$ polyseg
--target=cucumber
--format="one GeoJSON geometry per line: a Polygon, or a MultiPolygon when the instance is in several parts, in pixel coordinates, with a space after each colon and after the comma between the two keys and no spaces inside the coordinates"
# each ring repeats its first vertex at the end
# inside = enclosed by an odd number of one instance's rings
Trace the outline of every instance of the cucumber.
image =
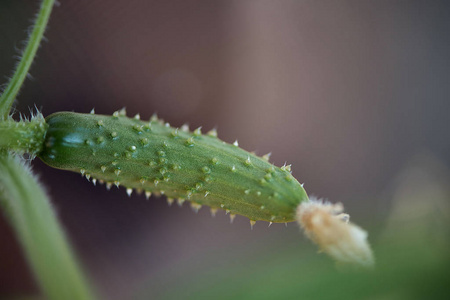
{"type": "Polygon", "coordinates": [[[153,116],[149,122],[141,121],[138,115],[134,118],[127,118],[123,109],[111,116],[68,112],[59,112],[46,117],[48,128],[42,150],[38,155],[43,162],[52,167],[80,173],[95,182],[106,183],[107,189],[113,185],[124,186],[129,194],[134,190],[145,193],[148,198],[152,193],[166,195],[170,204],[175,198],[180,205],[186,200],[190,201],[193,208],[197,210],[203,205],[211,206],[212,213],[223,208],[232,218],[237,214],[248,217],[253,225],[256,220],[272,222],[288,222],[295,221],[296,208],[302,202],[309,199],[302,185],[291,175],[290,166],[277,167],[268,162],[268,157],[259,157],[238,147],[237,143],[229,144],[218,139],[215,130],[203,135],[200,128],[192,132],[185,126],[176,129],[153,116]]]}

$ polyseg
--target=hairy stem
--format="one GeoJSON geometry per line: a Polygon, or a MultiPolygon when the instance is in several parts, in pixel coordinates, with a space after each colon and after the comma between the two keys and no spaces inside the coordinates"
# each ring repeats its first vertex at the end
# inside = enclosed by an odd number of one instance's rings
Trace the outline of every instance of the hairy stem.
{"type": "Polygon", "coordinates": [[[54,4],[54,0],[43,0],[32,32],[22,57],[13,76],[8,85],[0,97],[0,119],[6,119],[10,111],[12,105],[28,73],[44,33],[54,4]]]}
{"type": "Polygon", "coordinates": [[[4,150],[13,151],[20,154],[28,153],[34,156],[40,152],[42,148],[45,135],[48,126],[45,122],[44,118],[39,114],[38,117],[34,118],[30,121],[24,121],[16,122],[12,120],[0,121],[0,150],[4,150]]]}
{"type": "Polygon", "coordinates": [[[19,158],[12,155],[0,156],[0,204],[15,231],[40,286],[48,299],[93,299],[92,294],[68,244],[63,231],[60,227],[47,197],[34,176],[30,172],[29,167],[19,158]]]}

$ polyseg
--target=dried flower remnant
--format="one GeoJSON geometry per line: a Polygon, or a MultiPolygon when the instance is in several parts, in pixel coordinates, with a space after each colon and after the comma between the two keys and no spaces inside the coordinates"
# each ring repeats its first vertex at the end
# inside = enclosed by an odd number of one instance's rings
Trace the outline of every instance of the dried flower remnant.
{"type": "Polygon", "coordinates": [[[303,229],[306,236],[318,245],[322,251],[328,254],[340,264],[359,266],[369,268],[373,266],[374,262],[372,251],[367,241],[367,232],[355,225],[348,222],[349,215],[343,214],[343,206],[341,203],[333,204],[310,198],[311,199],[300,204],[297,209],[297,221],[303,229]]]}

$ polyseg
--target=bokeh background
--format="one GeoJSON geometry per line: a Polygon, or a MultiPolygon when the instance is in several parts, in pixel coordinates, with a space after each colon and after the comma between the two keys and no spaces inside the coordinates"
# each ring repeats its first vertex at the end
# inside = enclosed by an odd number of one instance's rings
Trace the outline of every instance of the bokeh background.
{"type": "MultiPolygon", "coordinates": [[[[148,118],[155,112],[175,127],[189,122],[191,128],[218,129],[219,137],[228,142],[238,139],[242,148],[262,154],[272,152],[271,162],[279,166],[287,162],[293,164],[293,175],[304,183],[308,193],[344,204],[353,221],[370,230],[369,240],[377,250],[378,272],[367,274],[339,273],[327,257],[316,254],[316,248],[300,234],[296,224],[267,226],[265,222],[257,222],[252,232],[247,219],[238,216],[232,226],[223,212],[212,218],[207,207],[195,215],[187,205],[169,207],[163,198],[127,197],[123,188],[107,192],[104,186],[94,186],[77,174],[51,169],[37,159],[32,163],[52,199],[54,207],[93,285],[103,299],[261,299],[266,297],[276,299],[392,299],[447,299],[449,288],[444,279],[449,278],[450,114],[450,3],[446,1],[288,1],[250,0],[232,1],[62,0],[53,12],[44,42],[16,104],[16,110],[27,115],[35,105],[45,116],[57,111],[89,112],[94,106],[97,113],[109,114],[125,106],[129,114],[148,118]]],[[[39,1],[19,0],[1,0],[0,5],[0,72],[4,83],[12,71],[39,1]]],[[[0,216],[0,299],[15,295],[38,295],[38,290],[15,238],[4,218],[0,216]]]]}

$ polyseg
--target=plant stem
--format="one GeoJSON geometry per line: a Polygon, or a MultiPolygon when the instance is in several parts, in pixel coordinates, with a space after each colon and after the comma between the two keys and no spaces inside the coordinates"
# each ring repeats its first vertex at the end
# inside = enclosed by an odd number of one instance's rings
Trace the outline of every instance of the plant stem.
{"type": "Polygon", "coordinates": [[[37,280],[47,299],[94,299],[92,293],[75,259],[71,249],[52,209],[48,198],[31,172],[29,168],[22,159],[7,152],[13,150],[20,152],[28,151],[35,154],[40,150],[47,126],[41,116],[30,121],[16,123],[9,119],[10,109],[27,75],[43,36],[55,0],[43,0],[32,32],[22,57],[12,78],[0,98],[0,122],[0,158],[0,206],[9,218],[11,226],[16,233],[37,280]]]}
{"type": "Polygon", "coordinates": [[[32,175],[28,166],[19,158],[12,155],[2,156],[0,158],[0,204],[14,229],[35,275],[47,299],[92,299],[93,296],[66,240],[64,233],[60,227],[47,197],[34,176],[32,175]]]}
{"type": "Polygon", "coordinates": [[[16,122],[12,120],[0,121],[0,150],[4,150],[13,151],[20,154],[28,153],[34,156],[38,154],[41,151],[46,131],[48,127],[42,115],[38,115],[38,117],[34,118],[30,121],[24,121],[16,122]]]}
{"type": "Polygon", "coordinates": [[[9,114],[12,105],[27,75],[41,41],[51,13],[55,0],[43,0],[32,32],[22,57],[13,76],[8,85],[0,97],[0,119],[6,119],[9,114]]]}

